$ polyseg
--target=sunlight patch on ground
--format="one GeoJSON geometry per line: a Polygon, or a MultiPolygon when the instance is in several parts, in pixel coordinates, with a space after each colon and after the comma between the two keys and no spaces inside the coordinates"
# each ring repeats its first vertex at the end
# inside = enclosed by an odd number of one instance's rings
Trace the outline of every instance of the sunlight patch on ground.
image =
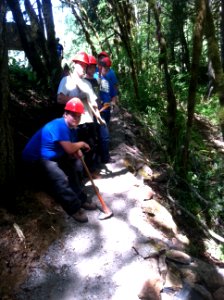
{"type": "Polygon", "coordinates": [[[137,295],[140,291],[144,282],[149,278],[150,274],[150,269],[148,265],[144,264],[140,265],[139,262],[135,261],[131,263],[124,266],[117,272],[115,274],[112,279],[118,286],[115,292],[115,293],[111,299],[115,300],[126,299],[131,300],[135,300],[139,299],[137,295]]]}
{"type": "Polygon", "coordinates": [[[151,225],[147,220],[145,215],[139,207],[135,207],[129,211],[129,220],[133,227],[134,225],[144,236],[152,238],[161,238],[162,240],[162,235],[160,235],[160,232],[151,225]]]}
{"type": "MultiPolygon", "coordinates": [[[[108,185],[108,178],[102,179],[98,179],[94,181],[95,185],[99,188],[100,192],[111,193],[111,194],[116,193],[123,193],[127,192],[130,188],[132,188],[135,183],[136,185],[136,178],[132,175],[134,174],[128,173],[130,174],[124,174],[120,175],[112,174],[111,177],[114,176],[113,179],[113,184],[108,185]]],[[[86,186],[91,185],[91,181],[86,184],[86,186]]]]}
{"type": "Polygon", "coordinates": [[[118,219],[117,218],[115,223],[114,221],[112,226],[110,226],[110,224],[105,222],[103,227],[102,234],[102,235],[106,236],[109,235],[110,237],[109,243],[107,243],[107,248],[110,248],[116,251],[122,251],[122,252],[130,250],[132,241],[136,240],[136,235],[134,231],[130,230],[130,225],[125,222],[118,219]]]}

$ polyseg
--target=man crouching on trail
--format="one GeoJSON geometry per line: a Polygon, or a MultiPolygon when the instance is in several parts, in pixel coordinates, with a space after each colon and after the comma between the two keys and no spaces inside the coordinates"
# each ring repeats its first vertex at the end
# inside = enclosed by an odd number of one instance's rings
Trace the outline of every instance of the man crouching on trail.
{"type": "Polygon", "coordinates": [[[88,222],[88,218],[84,210],[93,210],[97,208],[95,204],[87,200],[87,196],[83,191],[84,186],[81,182],[80,178],[82,171],[82,165],[79,158],[82,157],[82,149],[89,152],[90,148],[89,145],[82,141],[77,142],[77,131],[76,129],[80,121],[81,116],[84,112],[84,106],[79,98],[73,98],[65,104],[63,117],[52,120],[35,133],[28,142],[23,151],[23,159],[26,163],[31,174],[37,175],[38,180],[42,180],[46,185],[48,190],[52,195],[61,205],[66,212],[78,222],[88,222]]]}

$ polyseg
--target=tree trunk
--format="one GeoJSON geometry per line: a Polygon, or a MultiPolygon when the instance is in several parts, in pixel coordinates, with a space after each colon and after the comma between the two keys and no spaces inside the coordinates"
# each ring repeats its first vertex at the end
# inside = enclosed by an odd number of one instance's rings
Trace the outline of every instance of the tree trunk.
{"type": "Polygon", "coordinates": [[[51,80],[51,85],[53,89],[52,91],[56,96],[57,89],[60,82],[62,71],[57,52],[56,41],[54,25],[53,13],[52,8],[51,0],[42,0],[43,8],[43,12],[47,37],[47,42],[48,58],[49,64],[48,68],[51,80]]]}
{"type": "Polygon", "coordinates": [[[189,151],[189,147],[193,122],[195,108],[196,98],[196,93],[197,83],[199,68],[199,64],[201,53],[202,48],[203,26],[205,22],[206,7],[205,0],[195,0],[195,4],[197,15],[195,22],[194,28],[193,41],[193,50],[192,57],[191,74],[189,87],[188,98],[188,116],[186,129],[186,133],[184,149],[183,156],[183,169],[185,175],[187,170],[189,151]]]}
{"type": "Polygon", "coordinates": [[[40,56],[42,55],[44,62],[46,66],[49,66],[49,63],[47,51],[46,41],[44,33],[44,28],[42,25],[42,17],[40,22],[38,18],[38,17],[30,2],[30,0],[25,0],[24,2],[26,11],[30,19],[31,27],[34,32],[36,39],[34,40],[36,49],[38,49],[38,52],[40,56]]]}
{"type": "Polygon", "coordinates": [[[222,68],[224,71],[224,0],[221,0],[221,18],[220,27],[221,43],[221,54],[222,68]]]}
{"type": "Polygon", "coordinates": [[[42,61],[38,52],[37,51],[35,43],[30,35],[27,30],[25,21],[24,21],[20,6],[19,5],[19,1],[9,0],[7,0],[8,6],[9,6],[11,11],[12,11],[13,17],[18,27],[19,32],[22,45],[28,59],[33,68],[34,72],[36,72],[37,76],[41,81],[45,85],[48,81],[48,76],[49,74],[47,69],[42,61]]]}
{"type": "MultiPolygon", "coordinates": [[[[8,109],[9,92],[8,81],[8,51],[6,47],[5,35],[6,23],[5,25],[6,1],[4,0],[0,2],[0,134],[1,138],[0,149],[0,190],[7,193],[7,199],[10,199],[10,195],[13,190],[14,185],[15,181],[15,168],[14,149],[14,145],[12,135],[12,129],[10,126],[10,117],[8,109]]],[[[3,198],[1,195],[1,202],[3,198]]]]}
{"type": "Polygon", "coordinates": [[[159,12],[156,6],[154,1],[151,1],[151,6],[153,10],[155,18],[157,30],[157,35],[160,51],[160,65],[163,66],[164,70],[164,74],[166,86],[167,100],[167,115],[168,133],[169,137],[168,146],[168,153],[173,157],[175,156],[177,148],[177,137],[178,135],[176,125],[177,104],[173,89],[170,75],[168,67],[167,51],[165,37],[164,39],[163,34],[161,30],[161,24],[159,18],[159,12]]]}
{"type": "Polygon", "coordinates": [[[33,68],[33,71],[36,72],[37,76],[41,83],[45,88],[49,89],[53,96],[56,100],[56,94],[59,82],[60,82],[62,71],[58,55],[57,56],[56,43],[53,15],[52,9],[51,0],[43,0],[41,5],[40,1],[37,1],[38,9],[38,17],[29,0],[25,0],[24,4],[29,17],[31,23],[32,31],[35,32],[35,38],[33,38],[28,30],[21,11],[21,8],[18,1],[7,0],[9,6],[13,14],[13,17],[17,25],[22,45],[29,62],[33,68]],[[44,23],[42,17],[42,13],[44,17],[44,23]],[[44,37],[46,32],[47,37],[48,38],[44,37]],[[49,85],[49,79],[51,80],[49,85]]]}
{"type": "Polygon", "coordinates": [[[91,48],[91,52],[92,50],[93,55],[96,55],[97,52],[93,43],[91,39],[89,31],[86,27],[82,19],[78,14],[74,6],[72,6],[72,11],[76,19],[79,23],[82,28],[84,34],[87,42],[90,46],[91,48]]]}
{"type": "Polygon", "coordinates": [[[224,75],[220,55],[218,42],[216,38],[216,36],[214,22],[213,18],[208,1],[209,0],[206,0],[206,36],[208,43],[208,51],[209,59],[211,60],[215,75],[214,81],[215,83],[217,93],[219,98],[220,108],[219,115],[222,134],[223,140],[224,138],[224,75]]]}
{"type": "Polygon", "coordinates": [[[135,60],[133,51],[132,42],[134,45],[132,38],[132,17],[133,19],[131,4],[127,1],[120,1],[112,0],[111,3],[115,18],[119,28],[120,34],[121,39],[129,59],[131,74],[135,96],[136,101],[137,105],[141,104],[139,93],[138,74],[137,66],[135,60]]]}

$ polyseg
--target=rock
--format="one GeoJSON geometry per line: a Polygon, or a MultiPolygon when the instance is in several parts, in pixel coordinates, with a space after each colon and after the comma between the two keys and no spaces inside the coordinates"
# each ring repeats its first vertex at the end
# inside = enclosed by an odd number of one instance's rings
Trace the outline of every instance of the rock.
{"type": "Polygon", "coordinates": [[[177,227],[169,211],[157,201],[155,200],[151,200],[149,201],[145,201],[143,207],[143,212],[144,212],[148,213],[150,217],[150,221],[163,229],[167,231],[167,230],[173,232],[171,233],[177,234],[177,227]]]}
{"type": "Polygon", "coordinates": [[[135,175],[139,176],[144,179],[150,179],[153,173],[152,169],[148,166],[146,165],[141,166],[138,170],[137,168],[137,174],[135,175]]]}
{"type": "Polygon", "coordinates": [[[138,295],[138,298],[144,300],[160,300],[160,291],[162,290],[162,286],[163,286],[161,278],[157,277],[153,278],[152,278],[146,281],[143,286],[142,289],[138,295]]]}
{"type": "Polygon", "coordinates": [[[182,289],[177,293],[175,294],[174,299],[177,300],[191,300],[189,299],[196,300],[212,300],[212,296],[211,295],[203,286],[197,285],[191,285],[186,283],[182,289]]]}
{"type": "Polygon", "coordinates": [[[174,290],[179,290],[183,287],[183,283],[180,272],[178,268],[179,267],[172,263],[170,264],[168,264],[166,279],[165,281],[164,288],[166,288],[174,290]]]}
{"type": "Polygon", "coordinates": [[[166,252],[166,245],[160,241],[156,241],[152,239],[148,239],[146,240],[138,241],[138,242],[134,244],[133,248],[139,255],[145,259],[148,258],[158,258],[161,254],[166,252]]]}
{"type": "Polygon", "coordinates": [[[170,249],[172,250],[167,251],[166,254],[167,259],[177,263],[185,264],[187,265],[191,263],[192,262],[192,258],[187,254],[181,251],[170,249]]]}
{"type": "Polygon", "coordinates": [[[129,193],[131,198],[139,199],[140,201],[147,200],[151,199],[155,194],[151,187],[150,187],[146,185],[142,184],[138,186],[135,186],[131,189],[130,189],[129,193]]]}

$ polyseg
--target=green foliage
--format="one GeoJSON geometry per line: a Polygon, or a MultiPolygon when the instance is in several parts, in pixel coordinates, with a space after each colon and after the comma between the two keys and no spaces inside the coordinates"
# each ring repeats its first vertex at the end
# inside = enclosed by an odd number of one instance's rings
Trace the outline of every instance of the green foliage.
{"type": "Polygon", "coordinates": [[[9,68],[10,84],[14,86],[14,88],[21,89],[23,89],[23,85],[24,81],[26,82],[26,86],[31,87],[35,84],[37,84],[37,79],[35,73],[33,72],[29,66],[25,66],[20,64],[15,58],[12,58],[10,59],[9,68]]]}
{"type": "Polygon", "coordinates": [[[218,116],[220,123],[223,124],[224,122],[224,107],[220,107],[219,109],[218,116]]]}
{"type": "MultiPolygon", "coordinates": [[[[191,1],[182,2],[177,0],[169,1],[161,0],[161,10],[159,14],[162,34],[166,42],[169,74],[171,78],[178,109],[175,122],[176,122],[177,145],[175,145],[176,155],[171,158],[166,151],[169,143],[167,113],[167,97],[163,65],[158,65],[161,58],[158,42],[158,31],[152,12],[148,10],[147,2],[138,1],[134,3],[136,20],[130,20],[130,37],[129,50],[126,46],[116,21],[119,16],[112,6],[110,2],[103,0],[95,0],[89,1],[85,0],[81,2],[87,13],[89,20],[97,31],[104,51],[111,52],[113,67],[119,79],[119,100],[121,105],[136,115],[150,134],[149,139],[153,139],[164,154],[163,158],[164,162],[169,164],[173,170],[181,176],[183,148],[186,140],[187,106],[189,87],[190,72],[187,71],[185,58],[184,54],[189,54],[189,64],[191,59],[193,30],[194,26],[195,9],[191,1]],[[137,77],[139,99],[136,99],[132,75],[132,61],[130,61],[130,53],[131,53],[137,77]]],[[[224,194],[223,181],[224,177],[223,164],[223,155],[208,146],[208,139],[203,134],[203,129],[193,125],[191,132],[189,152],[189,163],[184,186],[182,181],[171,180],[170,192],[173,198],[197,218],[210,225],[216,225],[224,219],[223,207],[224,203],[224,194]],[[195,192],[199,193],[200,197],[195,192]]],[[[203,43],[199,80],[197,91],[197,98],[195,110],[196,114],[209,120],[210,126],[218,124],[219,120],[224,120],[224,110],[220,108],[217,96],[206,99],[207,73],[207,44],[203,43]]],[[[85,39],[82,28],[78,24],[73,14],[67,16],[66,21],[67,30],[66,35],[65,58],[70,66],[72,56],[78,51],[83,50],[91,54],[91,49],[85,39]]],[[[18,80],[18,76],[33,86],[37,85],[35,76],[28,66],[24,66],[15,59],[10,59],[10,74],[11,82],[19,89],[24,88],[18,80]]],[[[101,51],[101,47],[87,22],[83,19],[84,24],[89,30],[91,39],[96,49],[101,51]]],[[[223,257],[223,247],[220,251],[220,257],[223,257]]]]}
{"type": "Polygon", "coordinates": [[[224,110],[220,109],[219,101],[217,95],[212,96],[211,98],[207,99],[202,94],[201,97],[198,102],[195,111],[200,115],[207,117],[213,125],[218,125],[220,121],[222,118],[222,116],[224,121],[224,110]]]}

